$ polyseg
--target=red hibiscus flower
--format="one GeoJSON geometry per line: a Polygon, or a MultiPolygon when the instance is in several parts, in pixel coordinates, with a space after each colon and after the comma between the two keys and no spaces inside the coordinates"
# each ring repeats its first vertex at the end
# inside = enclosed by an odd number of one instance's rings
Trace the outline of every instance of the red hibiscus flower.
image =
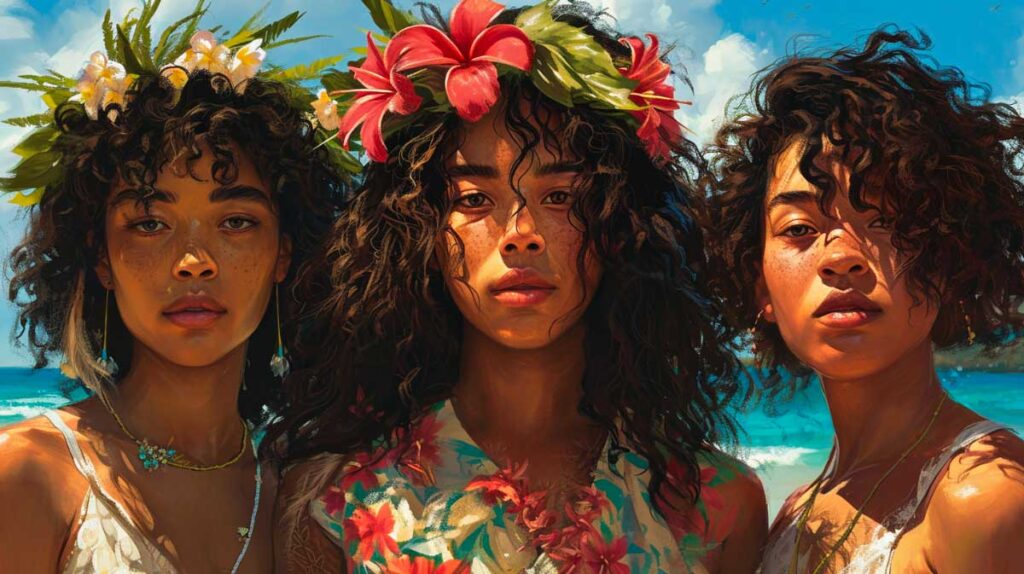
{"type": "Polygon", "coordinates": [[[351,134],[361,125],[361,141],[371,159],[378,162],[386,162],[388,155],[383,136],[382,120],[386,112],[408,115],[418,110],[422,100],[415,92],[412,82],[397,71],[391,49],[386,49],[383,56],[368,32],[367,37],[368,49],[367,58],[361,67],[349,67],[355,77],[365,88],[342,91],[356,94],[356,98],[340,121],[339,126],[339,136],[343,134],[343,146],[347,151],[351,134]]]}
{"type": "Polygon", "coordinates": [[[504,503],[509,512],[518,513],[522,506],[524,495],[528,492],[525,483],[526,464],[501,470],[495,474],[475,478],[465,487],[466,491],[482,490],[483,499],[489,504],[504,503]]]}
{"type": "Polygon", "coordinates": [[[630,96],[632,101],[645,109],[631,112],[634,117],[642,123],[637,134],[643,142],[649,155],[656,159],[668,159],[672,146],[678,145],[683,138],[682,127],[673,115],[674,110],[678,110],[681,104],[687,104],[691,102],[675,100],[674,87],[666,81],[671,71],[670,66],[659,59],[659,40],[654,34],[647,34],[652,44],[648,48],[642,39],[635,37],[621,40],[630,47],[632,56],[630,68],[619,69],[626,78],[639,82],[630,96]]]}
{"type": "Polygon", "coordinates": [[[593,574],[629,574],[629,569],[627,565],[620,563],[626,554],[628,547],[627,539],[623,536],[610,543],[606,543],[600,536],[590,534],[585,537],[580,552],[583,565],[593,574]]]}
{"type": "Polygon", "coordinates": [[[359,540],[357,555],[362,560],[368,560],[377,549],[382,555],[397,554],[399,550],[396,540],[390,535],[396,524],[389,505],[384,503],[377,514],[368,509],[356,509],[351,518],[345,520],[344,527],[347,540],[359,540]]]}
{"type": "Polygon", "coordinates": [[[445,80],[446,95],[459,116],[471,122],[479,120],[497,102],[499,91],[497,71],[494,63],[502,63],[528,72],[532,65],[534,50],[532,43],[523,31],[510,24],[487,26],[505,7],[490,0],[461,0],[453,9],[449,22],[451,36],[430,25],[414,25],[399,31],[388,44],[388,52],[394,50],[398,55],[398,71],[427,66],[440,66],[448,68],[445,80]]]}
{"type": "Polygon", "coordinates": [[[419,556],[413,559],[408,556],[402,556],[398,558],[388,558],[384,574],[454,574],[468,571],[469,565],[458,560],[449,560],[440,565],[435,565],[433,560],[425,557],[419,556]]]}

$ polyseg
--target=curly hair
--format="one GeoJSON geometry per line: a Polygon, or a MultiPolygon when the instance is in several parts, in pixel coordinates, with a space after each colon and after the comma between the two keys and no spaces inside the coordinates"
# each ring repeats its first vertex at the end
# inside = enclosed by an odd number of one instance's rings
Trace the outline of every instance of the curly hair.
{"type": "Polygon", "coordinates": [[[824,212],[839,185],[816,161],[840,160],[850,168],[849,197],[855,209],[881,211],[891,225],[893,245],[902,256],[898,272],[907,282],[916,304],[936,305],[940,312],[930,335],[939,348],[965,343],[971,330],[988,349],[1005,344],[1024,322],[1018,308],[1024,291],[1024,184],[1021,153],[1024,148],[1024,120],[1010,105],[989,101],[989,87],[968,83],[959,69],[939,67],[921,53],[932,45],[928,36],[882,26],[869,36],[863,49],[848,47],[821,56],[792,56],[761,72],[735,118],[721,128],[710,148],[712,181],[710,209],[704,222],[708,236],[712,291],[725,302],[734,326],[751,330],[759,362],[768,370],[764,383],[770,395],[805,384],[811,372],[786,346],[776,326],[756,321],[758,306],[753,286],[759,281],[764,242],[765,199],[773,162],[795,139],[805,142],[799,161],[800,173],[821,192],[819,203],[824,212]]]}
{"type": "MultiPolygon", "coordinates": [[[[39,369],[47,365],[52,355],[64,355],[82,384],[94,393],[102,393],[107,382],[116,383],[94,361],[104,320],[105,291],[93,269],[104,251],[105,219],[107,198],[116,180],[150,191],[161,169],[181,161],[194,178],[193,167],[207,149],[212,155],[212,177],[223,185],[237,178],[236,152],[246,153],[270,188],[282,232],[293,241],[293,271],[322,243],[341,204],[345,186],[323,150],[315,150],[314,130],[297,103],[308,104],[295,89],[280,83],[255,79],[248,81],[245,89],[236,91],[224,77],[197,70],[180,91],[163,78],[143,75],[132,87],[127,108],[112,105],[95,120],[89,118],[80,104],[64,103],[55,110],[58,133],[52,148],[63,157],[61,177],[47,188],[31,213],[26,235],[11,253],[9,297],[19,308],[13,337],[26,340],[39,369]]],[[[266,418],[266,407],[277,408],[281,390],[266,365],[276,346],[272,306],[249,341],[246,383],[239,397],[240,413],[254,424],[266,418]]],[[[108,348],[125,373],[131,362],[132,339],[111,302],[108,348]]],[[[292,328],[288,304],[282,304],[282,324],[292,328]]]]}
{"type": "MultiPolygon", "coordinates": [[[[577,167],[572,217],[605,273],[584,316],[586,365],[579,411],[609,431],[612,461],[629,448],[650,462],[652,501],[665,502],[663,487],[669,462],[677,460],[688,472],[674,493],[691,501],[699,495],[697,455],[734,432],[724,405],[737,391],[738,362],[730,346],[735,335],[724,324],[717,306],[707,296],[702,236],[689,211],[696,179],[706,167],[693,143],[685,140],[674,152],[676,161],[663,165],[652,163],[629,118],[585,106],[567,109],[546,98],[526,79],[509,74],[501,78],[502,102],[498,116],[519,148],[508,183],[515,191],[521,171],[541,146],[577,167]]],[[[329,452],[344,455],[378,451],[382,439],[395,448],[432,403],[449,397],[457,379],[463,320],[447,290],[437,254],[455,236],[447,221],[453,206],[446,164],[464,138],[460,120],[452,114],[432,114],[389,137],[390,162],[369,164],[364,180],[336,224],[324,254],[298,279],[309,320],[296,347],[309,361],[305,370],[287,380],[288,406],[267,436],[286,436],[287,451],[278,454],[289,461],[329,452]]],[[[558,12],[557,17],[587,30],[617,56],[629,57],[625,47],[578,12],[558,12]]],[[[578,254],[577,270],[582,277],[586,248],[578,254]]],[[[507,10],[498,21],[511,21],[517,11],[507,10]]],[[[455,262],[464,256],[456,239],[455,262]]]]}

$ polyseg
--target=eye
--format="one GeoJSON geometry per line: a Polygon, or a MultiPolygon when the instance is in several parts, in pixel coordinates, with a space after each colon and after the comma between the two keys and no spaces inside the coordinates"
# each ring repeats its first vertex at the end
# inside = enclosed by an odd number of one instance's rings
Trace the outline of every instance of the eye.
{"type": "Polygon", "coordinates": [[[568,191],[562,190],[558,190],[550,193],[541,201],[542,204],[561,205],[565,205],[570,203],[572,196],[568,191]]]}
{"type": "Polygon", "coordinates": [[[868,226],[869,228],[876,229],[891,230],[893,225],[893,221],[891,218],[884,216],[878,216],[869,223],[868,226]]]}
{"type": "Polygon", "coordinates": [[[780,234],[784,236],[795,238],[805,237],[816,232],[814,228],[808,225],[802,224],[796,224],[785,228],[780,234]]]}
{"type": "Polygon", "coordinates": [[[168,228],[166,224],[156,219],[147,219],[135,222],[128,225],[129,228],[136,230],[145,234],[154,234],[168,228]]]}
{"type": "Polygon", "coordinates": [[[491,200],[487,196],[482,193],[470,193],[461,196],[455,200],[455,206],[468,209],[478,209],[486,207],[491,204],[491,200]]]}
{"type": "Polygon", "coordinates": [[[234,216],[226,219],[223,221],[222,226],[230,231],[242,231],[257,226],[259,222],[251,218],[238,216],[234,216]]]}

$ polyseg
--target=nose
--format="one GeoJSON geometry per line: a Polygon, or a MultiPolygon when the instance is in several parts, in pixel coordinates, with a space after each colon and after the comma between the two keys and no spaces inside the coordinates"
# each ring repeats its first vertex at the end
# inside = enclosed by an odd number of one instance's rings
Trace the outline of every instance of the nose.
{"type": "Polygon", "coordinates": [[[194,246],[189,246],[175,264],[173,272],[176,277],[181,280],[198,279],[212,279],[218,276],[218,267],[213,257],[204,249],[194,246]]]}
{"type": "Polygon", "coordinates": [[[853,278],[865,275],[868,271],[868,264],[860,248],[848,233],[840,231],[836,237],[826,244],[826,252],[819,264],[818,272],[820,277],[826,281],[844,278],[853,278]]]}
{"type": "Polygon", "coordinates": [[[528,207],[523,206],[513,214],[501,242],[501,250],[504,255],[527,254],[539,255],[545,251],[545,242],[543,237],[538,233],[536,224],[528,207]]]}

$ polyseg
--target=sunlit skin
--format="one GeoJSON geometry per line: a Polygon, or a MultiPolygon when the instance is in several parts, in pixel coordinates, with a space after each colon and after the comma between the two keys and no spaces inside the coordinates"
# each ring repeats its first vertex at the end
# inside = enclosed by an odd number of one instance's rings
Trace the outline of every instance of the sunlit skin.
{"type": "MultiPolygon", "coordinates": [[[[165,167],[153,185],[159,191],[148,206],[136,201],[139,195],[123,184],[114,185],[109,195],[104,252],[95,272],[112,297],[133,340],[132,364],[110,401],[134,435],[175,448],[196,463],[211,464],[229,460],[239,449],[243,434],[236,403],[245,367],[247,341],[264,315],[275,284],[285,279],[290,263],[290,240],[281,234],[268,187],[245,155],[237,153],[238,179],[226,186],[211,178],[211,153],[207,150],[194,165],[195,180],[180,164],[165,167]]],[[[236,528],[248,525],[253,504],[255,461],[249,449],[236,464],[217,471],[199,472],[168,468],[146,473],[138,464],[136,444],[125,436],[98,400],[92,399],[63,409],[61,413],[96,466],[104,489],[123,504],[140,530],[183,572],[223,572],[231,569],[241,547],[236,528]]],[[[49,423],[36,418],[7,428],[0,439],[3,502],[8,518],[0,522],[0,545],[6,571],[52,573],[68,558],[76,531],[76,519],[88,484],[74,468],[63,440],[49,423]]],[[[272,572],[271,518],[276,487],[275,471],[264,465],[261,507],[252,541],[240,572],[272,572]]]]}
{"type": "MultiPolygon", "coordinates": [[[[939,304],[922,296],[916,306],[905,279],[896,272],[903,255],[893,248],[885,216],[877,210],[856,211],[848,198],[849,169],[840,162],[823,159],[820,163],[841,185],[825,212],[819,209],[816,189],[802,175],[797,167],[804,141],[797,139],[775,159],[765,201],[763,275],[758,290],[763,320],[776,323],[790,351],[819,374],[835,427],[838,459],[835,473],[822,486],[804,532],[802,548],[813,542],[809,571],[837,540],[875,484],[926,429],[944,393],[935,372],[930,332],[938,314],[939,304]],[[849,297],[828,307],[827,298],[839,295],[849,297]]],[[[979,441],[949,465],[919,517],[898,541],[893,559],[892,572],[1010,572],[1018,565],[1010,547],[1024,529],[1024,443],[1008,432],[999,432],[979,441]]],[[[870,540],[874,529],[913,495],[922,468],[966,426],[982,418],[948,397],[930,431],[871,499],[844,549],[851,549],[870,540]]],[[[805,487],[794,494],[779,513],[771,535],[778,535],[784,525],[794,522],[810,494],[805,487]]],[[[846,562],[842,551],[832,560],[835,566],[846,562]]]]}

